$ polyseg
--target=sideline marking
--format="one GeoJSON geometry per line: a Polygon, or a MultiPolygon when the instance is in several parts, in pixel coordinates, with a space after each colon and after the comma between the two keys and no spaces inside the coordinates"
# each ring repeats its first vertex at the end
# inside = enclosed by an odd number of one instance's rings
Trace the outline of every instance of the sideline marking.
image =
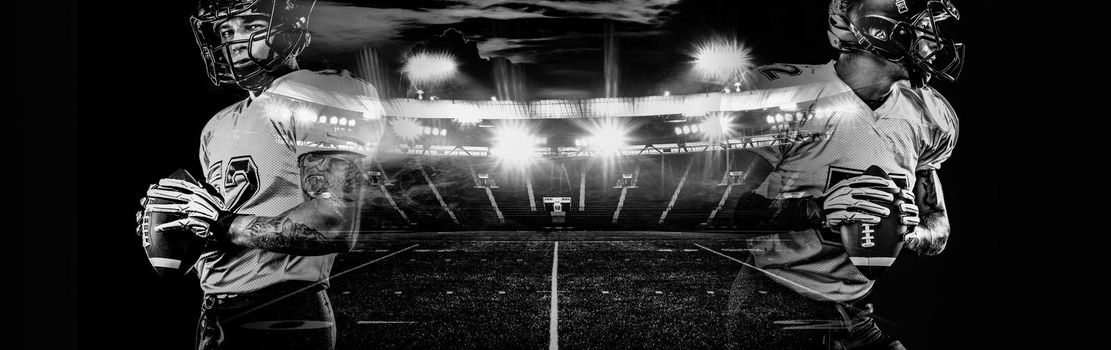
{"type": "Polygon", "coordinates": [[[550,350],[554,350],[558,349],[558,293],[557,287],[558,265],[558,241],[555,241],[553,249],[552,280],[551,286],[550,307],[549,348],[550,350]]]}

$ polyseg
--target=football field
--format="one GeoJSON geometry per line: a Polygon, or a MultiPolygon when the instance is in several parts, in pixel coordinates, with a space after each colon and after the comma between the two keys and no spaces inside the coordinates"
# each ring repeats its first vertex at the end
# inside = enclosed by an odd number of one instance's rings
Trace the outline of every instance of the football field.
{"type": "Polygon", "coordinates": [[[752,236],[714,233],[629,232],[454,232],[450,233],[368,234],[354,252],[338,256],[329,291],[338,323],[338,349],[423,348],[562,348],[573,349],[654,348],[765,348],[793,346],[805,339],[821,343],[835,317],[801,319],[782,305],[791,305],[765,280],[754,285],[737,274],[751,253],[743,240],[752,236]],[[738,312],[773,329],[740,325],[738,312]],[[731,293],[748,288],[745,299],[731,298],[731,293]]]}

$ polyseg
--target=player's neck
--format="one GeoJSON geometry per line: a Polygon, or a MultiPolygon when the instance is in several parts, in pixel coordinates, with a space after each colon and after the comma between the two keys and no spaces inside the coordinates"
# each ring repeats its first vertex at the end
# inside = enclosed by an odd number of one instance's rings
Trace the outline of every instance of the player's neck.
{"type": "Polygon", "coordinates": [[[891,92],[894,84],[899,80],[892,71],[886,62],[871,56],[859,53],[843,53],[834,65],[835,71],[839,78],[854,91],[856,95],[874,110],[884,103],[891,92]]]}

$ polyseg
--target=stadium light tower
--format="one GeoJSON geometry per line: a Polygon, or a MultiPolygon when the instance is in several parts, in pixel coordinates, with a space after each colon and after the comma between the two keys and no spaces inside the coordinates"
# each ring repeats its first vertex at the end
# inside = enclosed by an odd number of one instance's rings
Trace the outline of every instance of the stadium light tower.
{"type": "MultiPolygon", "coordinates": [[[[694,72],[702,79],[725,85],[731,82],[738,86],[746,71],[752,68],[753,64],[751,61],[750,50],[734,39],[715,38],[708,41],[697,44],[691,54],[694,72]]],[[[722,90],[728,90],[728,85],[722,90]]]]}

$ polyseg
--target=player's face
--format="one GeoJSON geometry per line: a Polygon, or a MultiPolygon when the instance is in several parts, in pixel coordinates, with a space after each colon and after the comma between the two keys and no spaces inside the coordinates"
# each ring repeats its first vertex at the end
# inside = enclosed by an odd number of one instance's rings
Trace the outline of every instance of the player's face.
{"type": "Polygon", "coordinates": [[[250,58],[263,59],[267,58],[269,54],[269,47],[266,43],[269,24],[268,17],[259,15],[250,15],[230,18],[216,26],[216,32],[222,43],[234,42],[229,47],[233,64],[238,68],[251,63],[250,58]]]}

